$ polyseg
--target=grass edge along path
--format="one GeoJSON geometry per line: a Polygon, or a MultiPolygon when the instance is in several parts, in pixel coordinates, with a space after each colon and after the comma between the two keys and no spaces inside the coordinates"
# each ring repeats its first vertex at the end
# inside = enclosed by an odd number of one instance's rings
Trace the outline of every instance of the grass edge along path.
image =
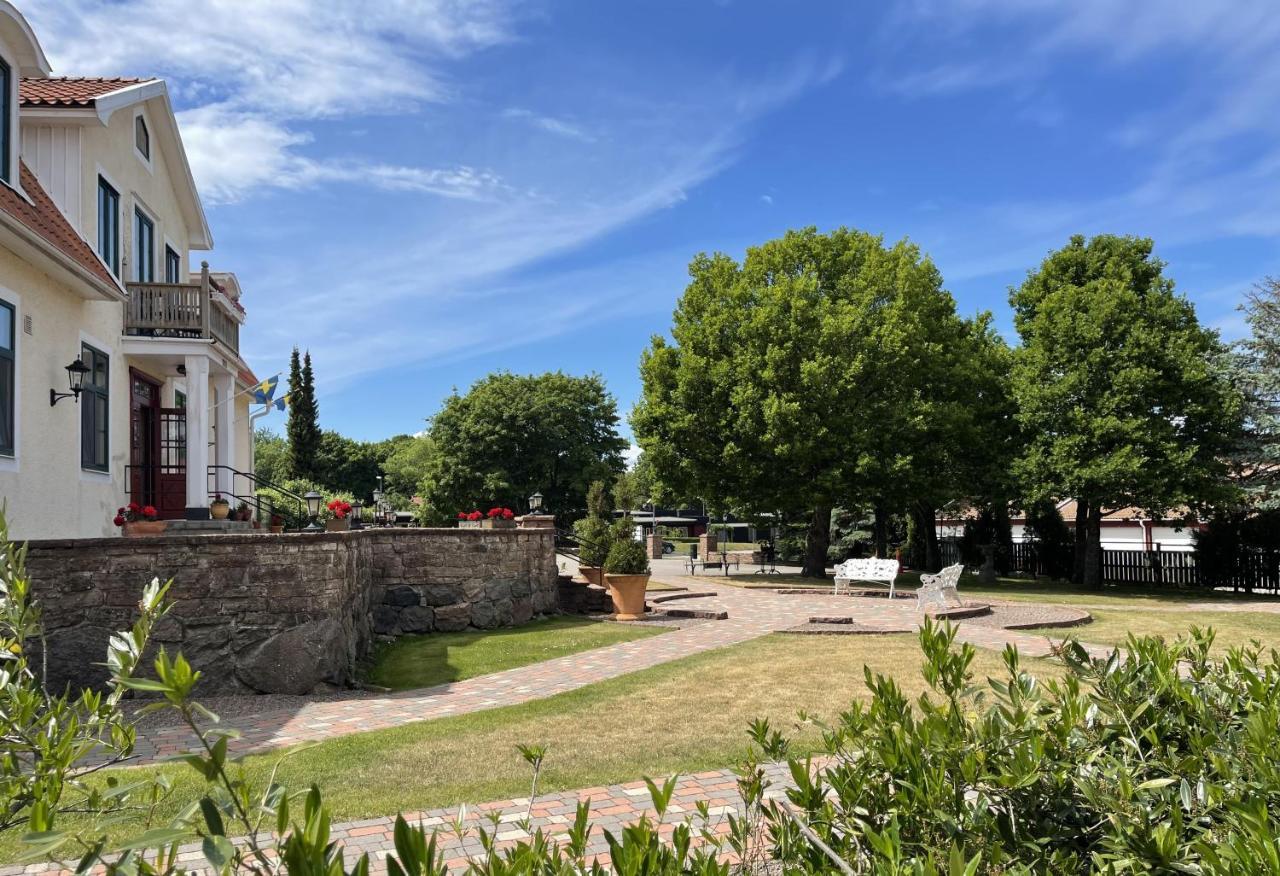
{"type": "Polygon", "coordinates": [[[371,683],[394,690],[423,688],[503,671],[568,655],[668,632],[666,628],[650,626],[634,626],[565,615],[538,619],[522,626],[482,631],[472,630],[457,632],[402,636],[391,642],[379,644],[370,656],[363,676],[371,683]]]}

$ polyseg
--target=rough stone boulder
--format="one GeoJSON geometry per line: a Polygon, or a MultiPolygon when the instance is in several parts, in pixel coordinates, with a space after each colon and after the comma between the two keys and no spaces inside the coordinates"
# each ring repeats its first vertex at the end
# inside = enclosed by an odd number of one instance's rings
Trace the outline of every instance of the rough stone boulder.
{"type": "Polygon", "coordinates": [[[245,685],[259,692],[301,695],[309,693],[323,681],[341,684],[345,682],[346,659],[345,638],[341,625],[331,618],[302,624],[272,636],[237,662],[236,674],[245,685]]]}

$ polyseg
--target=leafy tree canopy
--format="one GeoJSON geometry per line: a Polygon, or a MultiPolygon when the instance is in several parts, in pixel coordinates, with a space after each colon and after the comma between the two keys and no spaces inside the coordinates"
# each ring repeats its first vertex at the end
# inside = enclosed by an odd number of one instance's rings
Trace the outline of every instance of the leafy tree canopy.
{"type": "Polygon", "coordinates": [[[1012,384],[1023,434],[1023,452],[1017,466],[1029,498],[1072,496],[1082,501],[1085,543],[1076,578],[1092,585],[1099,581],[1100,522],[1103,511],[1133,505],[1157,515],[1180,505],[1199,507],[1227,498],[1224,457],[1240,424],[1240,399],[1219,367],[1225,350],[1215,333],[1200,326],[1191,302],[1176,293],[1149,239],[1102,235],[1089,239],[1075,235],[1065,247],[1049,255],[1010,296],[1022,345],[1013,361],[1012,384]]]}
{"type": "Polygon", "coordinates": [[[497,504],[524,511],[529,494],[542,492],[545,508],[556,514],[574,514],[585,507],[588,486],[595,480],[610,482],[624,469],[623,454],[628,442],[619,435],[616,404],[598,375],[576,377],[557,372],[526,376],[500,372],[477,381],[465,395],[451,394],[431,421],[427,437],[421,438],[423,466],[419,489],[425,503],[438,517],[451,517],[457,510],[497,504]]]}
{"type": "MultiPolygon", "coordinates": [[[[727,255],[700,255],[690,264],[691,281],[676,309],[671,342],[656,336],[642,359],[643,396],[632,415],[632,425],[660,483],[677,492],[704,497],[709,504],[749,514],[763,510],[812,516],[807,574],[823,574],[831,508],[845,501],[878,500],[916,473],[923,452],[933,452],[929,433],[946,432],[958,410],[966,407],[954,366],[984,333],[956,316],[954,303],[932,262],[907,240],[887,247],[879,236],[843,228],[824,235],[809,227],[749,250],[741,266],[727,255]]],[[[931,459],[931,471],[948,471],[942,459],[931,459]]]]}

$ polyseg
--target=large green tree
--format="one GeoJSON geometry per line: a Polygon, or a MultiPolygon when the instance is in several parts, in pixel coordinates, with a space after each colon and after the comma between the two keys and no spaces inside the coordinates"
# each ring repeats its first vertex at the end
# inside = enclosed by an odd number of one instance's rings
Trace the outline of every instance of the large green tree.
{"type": "Polygon", "coordinates": [[[1243,309],[1251,330],[1250,336],[1238,344],[1227,361],[1227,368],[1244,402],[1245,427],[1240,443],[1231,454],[1232,478],[1242,487],[1247,510],[1280,511],[1280,277],[1262,280],[1247,296],[1243,309]]]}
{"type": "Polygon", "coordinates": [[[741,266],[726,254],[700,255],[690,264],[691,282],[676,307],[671,342],[656,336],[642,358],[643,395],[632,416],[633,428],[660,481],[676,492],[703,497],[710,506],[747,514],[781,511],[786,518],[808,517],[804,575],[825,575],[833,507],[851,502],[899,501],[894,485],[912,473],[929,444],[924,435],[946,421],[935,399],[954,395],[949,364],[974,331],[960,319],[933,263],[906,240],[886,247],[880,237],[845,227],[824,235],[809,227],[749,250],[741,266]]]}
{"type": "Polygon", "coordinates": [[[291,354],[289,378],[289,411],[286,431],[289,442],[290,466],[294,477],[319,481],[317,455],[320,449],[321,435],[318,418],[318,404],[315,397],[314,382],[309,350],[300,363],[298,350],[295,346],[291,354]]]}
{"type": "Polygon", "coordinates": [[[616,403],[598,375],[578,377],[556,372],[525,376],[502,372],[478,380],[465,395],[451,394],[430,422],[419,493],[438,518],[476,507],[483,511],[494,504],[525,511],[527,497],[538,491],[544,496],[544,508],[565,516],[584,509],[588,487],[595,479],[610,482],[624,469],[623,452],[629,444],[619,435],[616,403]]]}
{"type": "Polygon", "coordinates": [[[1013,365],[1013,391],[1023,432],[1023,451],[1018,466],[1031,498],[1071,495],[1079,501],[1078,538],[1083,548],[1075,574],[1082,584],[1099,586],[1101,571],[1100,523],[1106,511],[1133,505],[1158,514],[1181,505],[1200,507],[1220,499],[1225,482],[1223,456],[1238,429],[1240,402],[1218,364],[1224,350],[1215,333],[1200,326],[1191,302],[1176,293],[1149,239],[1103,235],[1089,239],[1075,235],[1065,247],[1049,255],[1010,296],[1022,345],[1013,365]]]}

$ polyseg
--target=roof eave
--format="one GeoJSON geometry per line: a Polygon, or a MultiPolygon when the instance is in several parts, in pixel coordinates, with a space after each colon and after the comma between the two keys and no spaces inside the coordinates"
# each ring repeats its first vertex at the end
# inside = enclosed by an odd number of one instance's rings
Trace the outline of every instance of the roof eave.
{"type": "Polygon", "coordinates": [[[65,280],[70,280],[73,291],[80,293],[80,289],[75,286],[75,282],[85,283],[95,294],[81,297],[121,302],[127,301],[127,294],[124,288],[116,284],[110,284],[95,275],[59,249],[51,244],[20,220],[6,212],[0,210],[0,244],[25,246],[28,250],[44,259],[54,268],[62,273],[65,280]]]}

